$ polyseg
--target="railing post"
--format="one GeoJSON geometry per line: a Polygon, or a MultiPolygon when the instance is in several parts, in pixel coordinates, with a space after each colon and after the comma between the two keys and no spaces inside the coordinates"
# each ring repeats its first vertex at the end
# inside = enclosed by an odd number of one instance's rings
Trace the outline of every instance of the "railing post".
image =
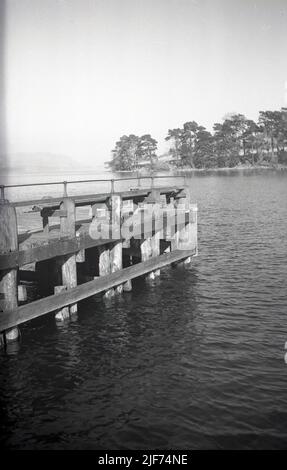
{"type": "Polygon", "coordinates": [[[111,192],[113,195],[114,191],[114,179],[111,179],[111,192]]]}
{"type": "Polygon", "coordinates": [[[65,181],[63,182],[64,188],[64,192],[63,197],[68,197],[67,186],[67,181],[65,181]]]}
{"type": "Polygon", "coordinates": [[[0,193],[0,198],[2,202],[5,200],[5,187],[6,186],[2,185],[0,187],[1,195],[0,193]]]}

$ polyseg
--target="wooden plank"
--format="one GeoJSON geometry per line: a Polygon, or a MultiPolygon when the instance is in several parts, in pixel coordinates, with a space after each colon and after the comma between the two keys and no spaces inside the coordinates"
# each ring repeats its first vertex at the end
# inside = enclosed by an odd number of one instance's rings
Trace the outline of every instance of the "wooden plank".
{"type": "Polygon", "coordinates": [[[144,275],[153,270],[163,268],[163,267],[186,258],[195,254],[190,250],[176,250],[171,253],[166,253],[146,261],[123,269],[106,276],[100,277],[96,279],[80,285],[68,291],[41,299],[19,307],[11,311],[3,312],[0,317],[0,332],[38,317],[66,306],[80,301],[86,298],[115,287],[131,279],[144,275]]]}
{"type": "Polygon", "coordinates": [[[67,217],[67,212],[68,211],[59,209],[60,210],[54,209],[45,208],[41,210],[41,216],[44,217],[44,216],[51,217],[67,217]]]}
{"type": "Polygon", "coordinates": [[[36,272],[33,270],[19,270],[18,272],[19,280],[22,281],[35,283],[37,280],[36,272]]]}
{"type": "Polygon", "coordinates": [[[88,235],[77,237],[73,239],[64,239],[53,241],[47,244],[26,250],[22,250],[0,255],[0,271],[3,270],[19,266],[23,266],[35,262],[41,261],[63,255],[75,253],[81,250],[103,245],[113,242],[109,239],[93,239],[88,235]]]}
{"type": "MultiPolygon", "coordinates": [[[[80,235],[82,236],[71,239],[52,240],[44,245],[31,248],[25,250],[15,251],[10,253],[0,254],[0,271],[6,269],[15,268],[19,266],[23,266],[34,262],[38,262],[58,256],[75,253],[81,250],[104,245],[118,240],[106,239],[93,239],[88,235],[80,235]]],[[[136,226],[139,237],[143,231],[143,224],[136,226]]],[[[166,227],[168,219],[165,213],[163,216],[164,227],[166,227]]],[[[185,217],[186,223],[189,223],[191,215],[187,212],[185,217]]],[[[151,232],[147,235],[152,236],[154,232],[151,232]]],[[[164,235],[166,235],[166,228],[164,235]]]]}

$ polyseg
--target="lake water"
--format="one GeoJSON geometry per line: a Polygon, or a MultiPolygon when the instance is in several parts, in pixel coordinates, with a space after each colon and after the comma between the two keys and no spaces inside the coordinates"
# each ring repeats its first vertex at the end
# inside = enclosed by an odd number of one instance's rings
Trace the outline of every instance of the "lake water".
{"type": "Polygon", "coordinates": [[[151,285],[143,279],[135,280],[133,291],[106,303],[99,297],[83,301],[79,306],[78,320],[58,326],[51,315],[22,326],[20,344],[0,353],[0,442],[2,446],[15,449],[244,449],[287,448],[287,366],[284,359],[287,334],[287,172],[237,173],[227,176],[215,175],[195,176],[189,179],[194,201],[198,203],[199,239],[199,256],[188,266],[168,267],[162,270],[160,279],[151,285]]]}

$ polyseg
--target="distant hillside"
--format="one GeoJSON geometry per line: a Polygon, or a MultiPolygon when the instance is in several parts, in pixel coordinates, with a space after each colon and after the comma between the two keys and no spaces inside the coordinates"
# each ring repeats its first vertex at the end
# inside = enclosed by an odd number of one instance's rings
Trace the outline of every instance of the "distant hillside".
{"type": "Polygon", "coordinates": [[[0,159],[0,171],[10,172],[39,173],[39,172],[43,173],[48,172],[48,173],[58,171],[72,170],[77,169],[78,165],[73,159],[69,157],[64,155],[60,155],[49,153],[16,153],[14,154],[9,154],[6,158],[2,157],[0,159]]]}

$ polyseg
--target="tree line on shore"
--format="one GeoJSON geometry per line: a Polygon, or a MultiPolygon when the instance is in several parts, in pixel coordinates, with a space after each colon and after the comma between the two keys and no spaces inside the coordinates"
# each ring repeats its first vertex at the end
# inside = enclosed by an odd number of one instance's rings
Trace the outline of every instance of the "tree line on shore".
{"type": "Polygon", "coordinates": [[[214,124],[212,133],[194,121],[185,122],[182,128],[169,129],[165,139],[169,144],[168,154],[160,158],[157,153],[157,142],[149,133],[140,137],[133,134],[122,136],[112,152],[112,159],[109,163],[110,168],[115,171],[133,171],[142,166],[146,166],[152,169],[158,169],[165,166],[177,168],[210,168],[235,167],[241,164],[255,165],[272,164],[278,163],[287,164],[287,109],[282,107],[281,111],[260,111],[257,123],[241,114],[231,114],[226,117],[223,122],[214,124]]]}

